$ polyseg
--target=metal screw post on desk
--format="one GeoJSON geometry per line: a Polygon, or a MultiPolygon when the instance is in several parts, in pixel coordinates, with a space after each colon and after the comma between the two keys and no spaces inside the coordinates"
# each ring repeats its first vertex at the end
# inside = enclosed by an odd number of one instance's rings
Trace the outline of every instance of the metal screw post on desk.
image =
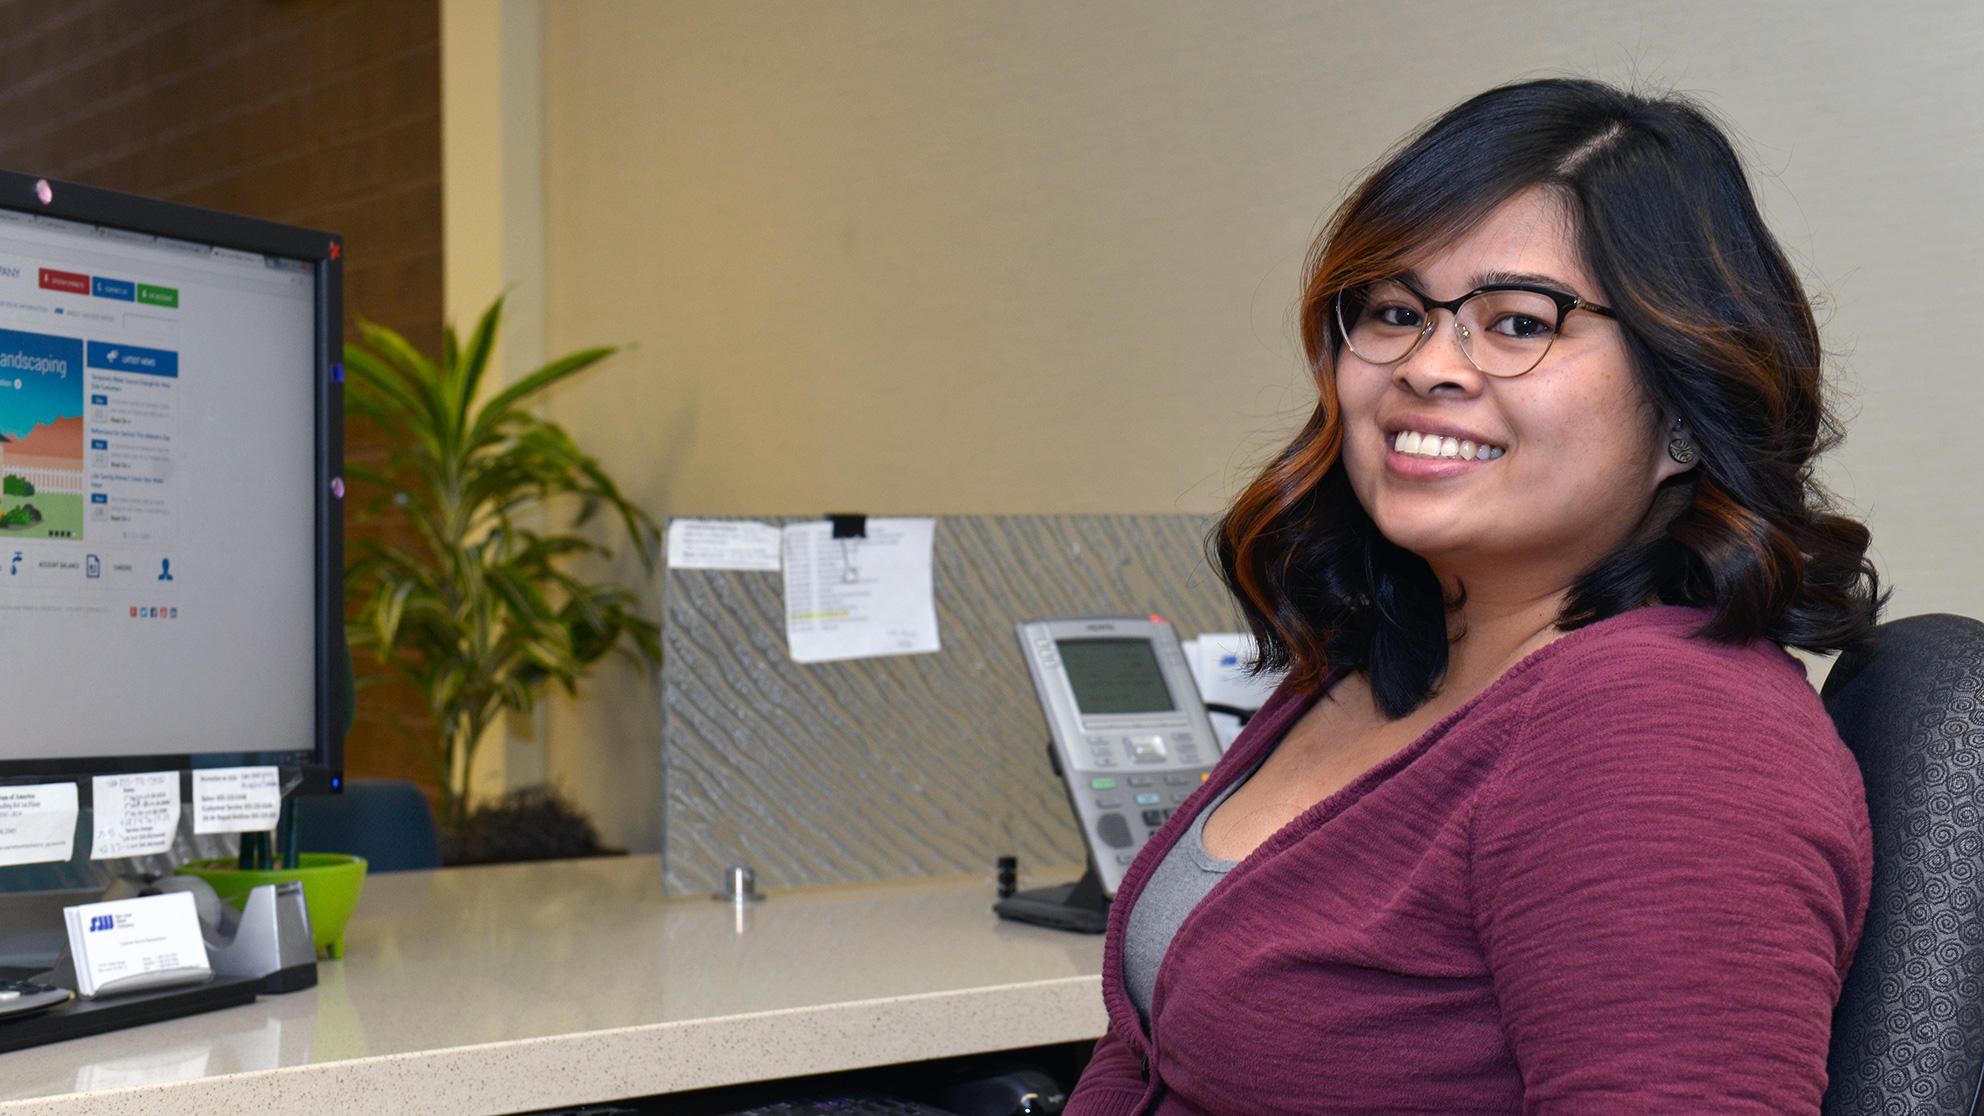
{"type": "Polygon", "coordinates": [[[735,934],[742,935],[750,929],[750,913],[752,903],[763,900],[764,896],[755,890],[755,873],[747,866],[731,866],[724,871],[722,890],[713,894],[712,898],[732,903],[735,934]]]}
{"type": "Polygon", "coordinates": [[[739,904],[761,900],[765,897],[755,890],[755,873],[750,867],[741,865],[728,867],[724,872],[721,889],[713,894],[712,898],[739,904]]]}

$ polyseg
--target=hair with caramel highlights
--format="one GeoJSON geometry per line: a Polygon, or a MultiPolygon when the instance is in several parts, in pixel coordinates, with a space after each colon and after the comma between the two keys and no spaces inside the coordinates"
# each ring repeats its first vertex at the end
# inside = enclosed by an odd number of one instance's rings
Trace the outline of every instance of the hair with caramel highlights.
{"type": "Polygon", "coordinates": [[[1333,369],[1341,342],[1330,312],[1337,291],[1402,272],[1411,258],[1454,240],[1501,202],[1532,185],[1555,189],[1566,201],[1582,258],[1616,312],[1639,383],[1660,413],[1683,418],[1698,451],[1697,466],[1664,483],[1640,533],[1577,578],[1557,626],[1567,631],[1654,601],[1713,609],[1698,637],[1736,643],[1761,638],[1815,651],[1845,650],[1867,641],[1884,601],[1862,524],[1837,512],[1812,474],[1813,459],[1838,441],[1841,430],[1822,402],[1823,354],[1810,300],[1759,213],[1734,148],[1706,111],[1680,96],[1645,97],[1588,80],[1552,79],[1498,87],[1452,108],[1399,148],[1347,198],[1309,251],[1299,311],[1303,346],[1318,387],[1317,407],[1294,440],[1240,493],[1209,539],[1209,548],[1262,647],[1261,671],[1286,671],[1293,686],[1311,689],[1333,667],[1365,671],[1379,706],[1395,718],[1422,704],[1446,671],[1449,603],[1427,562],[1382,537],[1351,490],[1345,473],[1333,369]]]}

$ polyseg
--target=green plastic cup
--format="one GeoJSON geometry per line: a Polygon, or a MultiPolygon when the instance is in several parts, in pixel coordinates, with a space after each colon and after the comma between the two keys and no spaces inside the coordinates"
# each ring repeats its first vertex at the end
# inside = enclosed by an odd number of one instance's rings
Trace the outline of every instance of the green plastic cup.
{"type": "Polygon", "coordinates": [[[362,857],[335,853],[302,853],[299,866],[291,869],[241,870],[229,859],[194,861],[178,866],[177,873],[205,879],[219,896],[239,909],[245,905],[248,893],[257,886],[297,879],[302,886],[316,950],[334,960],[344,956],[344,929],[359,900],[366,872],[366,862],[362,857]]]}

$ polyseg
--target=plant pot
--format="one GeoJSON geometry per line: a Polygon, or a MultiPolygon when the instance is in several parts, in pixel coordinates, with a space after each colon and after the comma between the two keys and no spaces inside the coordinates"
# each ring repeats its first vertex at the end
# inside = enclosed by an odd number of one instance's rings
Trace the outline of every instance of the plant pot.
{"type": "Polygon", "coordinates": [[[442,863],[449,866],[569,859],[613,854],[617,851],[603,848],[593,823],[558,791],[543,785],[513,789],[497,801],[478,805],[462,822],[443,831],[441,835],[442,863]]]}
{"type": "Polygon", "coordinates": [[[226,858],[189,862],[178,867],[177,873],[201,878],[213,886],[219,897],[241,909],[250,890],[259,885],[294,880],[301,882],[316,950],[334,960],[344,956],[344,929],[359,899],[366,871],[366,862],[362,857],[335,853],[302,853],[300,866],[289,869],[241,870],[226,858]]]}

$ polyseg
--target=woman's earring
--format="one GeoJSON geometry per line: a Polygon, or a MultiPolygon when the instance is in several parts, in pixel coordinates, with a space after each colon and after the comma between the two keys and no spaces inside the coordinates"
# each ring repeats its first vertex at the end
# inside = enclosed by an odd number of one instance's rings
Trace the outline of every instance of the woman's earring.
{"type": "Polygon", "coordinates": [[[1696,451],[1693,443],[1682,436],[1683,426],[1682,420],[1676,418],[1672,425],[1672,437],[1667,446],[1667,453],[1674,462],[1685,465],[1694,462],[1696,455],[1696,451]]]}

